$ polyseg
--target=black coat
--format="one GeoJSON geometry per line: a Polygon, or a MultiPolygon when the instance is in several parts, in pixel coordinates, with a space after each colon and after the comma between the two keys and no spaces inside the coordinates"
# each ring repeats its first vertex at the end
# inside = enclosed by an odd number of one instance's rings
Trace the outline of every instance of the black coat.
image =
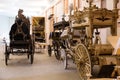
{"type": "Polygon", "coordinates": [[[29,26],[28,26],[23,22],[21,20],[17,20],[12,26],[10,32],[9,31],[10,39],[11,40],[23,40],[24,39],[24,35],[27,40],[30,36],[29,26]],[[22,33],[24,34],[18,33],[16,33],[17,29],[18,29],[18,25],[22,25],[20,26],[22,30],[22,33]]]}

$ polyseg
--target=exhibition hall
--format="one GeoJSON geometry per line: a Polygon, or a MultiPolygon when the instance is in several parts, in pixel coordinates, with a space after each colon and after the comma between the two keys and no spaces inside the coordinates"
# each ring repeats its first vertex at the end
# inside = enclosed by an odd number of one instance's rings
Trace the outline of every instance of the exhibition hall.
{"type": "Polygon", "coordinates": [[[0,25],[1,23],[0,32],[0,80],[120,80],[120,0],[11,0],[2,0],[0,3],[0,25]]]}

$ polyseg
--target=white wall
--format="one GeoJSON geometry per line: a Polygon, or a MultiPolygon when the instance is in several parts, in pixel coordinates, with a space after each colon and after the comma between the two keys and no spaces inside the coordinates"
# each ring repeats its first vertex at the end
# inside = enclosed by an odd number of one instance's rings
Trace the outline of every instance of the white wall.
{"type": "Polygon", "coordinates": [[[56,12],[55,13],[57,18],[58,16],[57,21],[58,22],[62,20],[62,17],[64,13],[63,10],[64,12],[64,7],[63,9],[64,5],[63,7],[63,1],[62,1],[56,5],[56,12]]]}
{"type": "Polygon", "coordinates": [[[5,37],[8,42],[9,40],[9,32],[13,23],[14,23],[14,17],[11,17],[0,15],[0,41],[5,37]]]}
{"type": "Polygon", "coordinates": [[[106,5],[107,9],[112,10],[113,8],[113,6],[114,0],[106,0],[106,5]]]}

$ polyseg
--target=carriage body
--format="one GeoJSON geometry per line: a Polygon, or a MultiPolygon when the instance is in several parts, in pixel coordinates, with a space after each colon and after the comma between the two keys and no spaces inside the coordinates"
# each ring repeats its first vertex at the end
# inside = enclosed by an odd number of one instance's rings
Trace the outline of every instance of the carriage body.
{"type": "MultiPolygon", "coordinates": [[[[102,50],[107,49],[109,49],[105,51],[103,52],[108,53],[107,52],[108,51],[109,54],[110,53],[109,51],[111,51],[112,54],[112,45],[110,44],[111,45],[107,44],[100,44],[102,43],[99,35],[101,33],[97,31],[99,30],[97,29],[106,28],[110,28],[110,34],[113,36],[117,36],[117,24],[118,12],[117,14],[115,10],[108,10],[104,8],[98,8],[95,6],[94,6],[92,7],[90,8],[92,9],[86,8],[81,12],[80,10],[79,13],[81,15],[78,15],[79,19],[76,17],[76,14],[72,15],[73,19],[72,17],[72,28],[75,30],[79,30],[84,29],[85,31],[85,35],[86,33],[87,38],[89,38],[88,42],[86,42],[87,45],[85,46],[90,47],[88,48],[92,50],[94,47],[95,51],[90,53],[95,54],[97,53],[94,53],[97,52],[99,55],[98,51],[99,52],[101,51],[97,50],[101,48],[98,46],[103,46],[102,48],[104,49],[102,50]],[[96,31],[94,34],[95,29],[96,31]],[[95,41],[94,39],[95,37],[95,41]]],[[[78,11],[73,12],[76,13],[78,13],[78,11]]],[[[102,53],[103,51],[101,50],[102,53]]]]}
{"type": "Polygon", "coordinates": [[[8,65],[8,61],[10,56],[10,54],[16,55],[20,55],[27,54],[28,58],[30,57],[30,61],[32,65],[33,61],[34,53],[34,41],[33,36],[30,35],[30,25],[27,25],[30,23],[25,24],[27,23],[21,20],[22,19],[17,19],[13,25],[12,26],[9,34],[10,38],[10,41],[9,46],[6,42],[5,55],[5,64],[8,65]]]}
{"type": "MultiPolygon", "coordinates": [[[[110,10],[103,8],[99,8],[95,6],[89,6],[88,8],[84,8],[83,12],[76,9],[73,14],[74,15],[70,15],[70,27],[68,28],[72,29],[72,32],[69,32],[69,30],[67,34],[68,36],[67,38],[65,33],[62,37],[64,40],[68,40],[65,42],[70,46],[65,50],[66,52],[64,59],[64,64],[65,62],[64,68],[66,69],[68,65],[67,66],[68,62],[67,55],[69,55],[70,54],[75,62],[76,66],[77,64],[77,69],[78,69],[81,80],[86,80],[90,78],[91,77],[101,77],[110,78],[113,70],[108,72],[110,72],[110,74],[106,73],[103,71],[104,72],[103,74],[100,70],[99,74],[96,75],[94,69],[95,66],[98,65],[99,65],[102,70],[102,66],[112,66],[112,68],[116,66],[112,64],[112,61],[111,64],[106,64],[106,58],[110,57],[114,57],[118,60],[119,59],[119,55],[113,55],[114,48],[111,44],[107,43],[106,44],[102,44],[100,34],[100,32],[98,32],[98,29],[105,28],[109,28],[111,29],[110,32],[112,36],[117,36],[117,24],[118,12],[117,8],[113,9],[114,10],[110,10]],[[79,34],[78,32],[79,37],[78,40],[80,40],[76,42],[79,42],[73,46],[71,40],[75,40],[74,34],[74,30],[76,33],[76,30],[79,30],[79,34]],[[97,31],[94,33],[95,29],[97,31]],[[109,74],[107,75],[105,77],[105,74],[109,74]],[[72,36],[70,39],[70,35],[72,36]],[[100,75],[102,76],[99,76],[100,75]]],[[[117,63],[116,65],[118,65],[117,63]]]]}
{"type": "Polygon", "coordinates": [[[50,57],[51,55],[52,49],[54,51],[56,59],[59,60],[60,60],[60,54],[59,51],[61,46],[62,48],[62,44],[61,37],[60,38],[62,31],[63,31],[65,27],[69,25],[69,22],[65,21],[59,21],[61,22],[54,23],[53,28],[54,26],[54,28],[53,32],[50,32],[50,34],[49,39],[52,40],[52,44],[50,45],[48,45],[48,53],[50,57]]]}

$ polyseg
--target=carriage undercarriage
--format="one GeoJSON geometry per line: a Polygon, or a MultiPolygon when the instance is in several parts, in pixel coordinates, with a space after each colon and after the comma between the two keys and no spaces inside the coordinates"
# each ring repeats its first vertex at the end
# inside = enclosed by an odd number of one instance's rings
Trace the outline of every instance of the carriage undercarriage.
{"type": "Polygon", "coordinates": [[[62,41],[60,37],[61,34],[64,28],[69,25],[69,22],[64,21],[60,21],[62,22],[54,23],[54,31],[50,33],[49,39],[51,40],[51,44],[49,45],[48,46],[48,55],[51,56],[52,52],[53,50],[55,55],[55,56],[57,60],[60,60],[60,55],[61,57],[60,52],[60,48],[62,45],[62,41]]]}
{"type": "Polygon", "coordinates": [[[34,49],[33,44],[30,43],[32,42],[26,41],[13,41],[15,42],[11,42],[11,46],[8,46],[6,42],[5,45],[5,64],[8,65],[8,62],[10,58],[10,54],[15,55],[27,55],[27,58],[30,59],[30,63],[33,64],[34,56],[34,49]]]}

